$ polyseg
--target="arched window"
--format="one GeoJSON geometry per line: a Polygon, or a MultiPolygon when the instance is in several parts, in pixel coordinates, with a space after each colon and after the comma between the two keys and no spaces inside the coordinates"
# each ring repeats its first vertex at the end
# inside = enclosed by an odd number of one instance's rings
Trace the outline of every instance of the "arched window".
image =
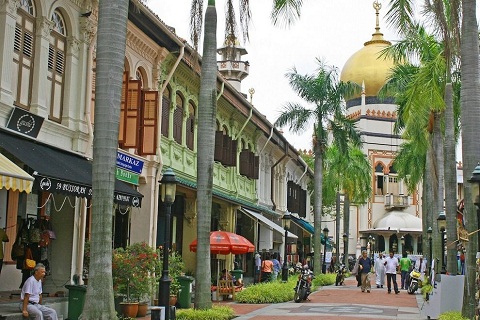
{"type": "Polygon", "coordinates": [[[14,104],[17,106],[28,110],[30,107],[32,87],[31,86],[33,74],[33,65],[35,53],[35,17],[36,15],[35,8],[31,0],[21,0],[17,12],[17,19],[15,28],[14,49],[13,60],[14,64],[12,72],[12,90],[14,98],[14,104]]]}
{"type": "Polygon", "coordinates": [[[161,134],[166,137],[170,136],[169,135],[169,120],[170,112],[171,96],[171,92],[169,88],[168,87],[164,89],[162,100],[162,116],[161,123],[162,125],[161,130],[161,134]]]}
{"type": "Polygon", "coordinates": [[[195,124],[195,119],[196,115],[195,113],[196,109],[194,104],[190,100],[188,108],[189,111],[188,116],[186,123],[186,142],[187,148],[193,151],[194,149],[194,142],[195,134],[194,136],[195,124]]]}
{"type": "Polygon", "coordinates": [[[382,163],[378,163],[375,167],[375,176],[376,182],[375,180],[376,187],[375,194],[378,195],[384,195],[385,193],[384,185],[385,187],[384,180],[384,167],[382,163]]]}
{"type": "Polygon", "coordinates": [[[50,108],[49,115],[49,119],[57,122],[61,122],[63,107],[63,98],[65,67],[66,45],[66,35],[65,24],[63,18],[58,10],[55,10],[52,16],[52,20],[54,26],[51,32],[50,37],[48,60],[47,83],[47,89],[50,94],[47,97],[47,104],[50,108]]]}
{"type": "Polygon", "coordinates": [[[173,137],[175,141],[179,144],[182,144],[182,137],[183,115],[183,110],[184,101],[182,97],[178,92],[176,95],[176,107],[174,112],[173,121],[173,137]]]}

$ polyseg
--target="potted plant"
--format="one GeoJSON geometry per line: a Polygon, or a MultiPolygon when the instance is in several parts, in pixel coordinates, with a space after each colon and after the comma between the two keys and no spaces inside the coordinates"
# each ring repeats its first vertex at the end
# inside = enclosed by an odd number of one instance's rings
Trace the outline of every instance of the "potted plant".
{"type": "Polygon", "coordinates": [[[124,297],[123,307],[126,304],[137,304],[138,309],[138,303],[149,299],[153,291],[157,275],[160,274],[160,262],[158,253],[155,249],[144,242],[129,245],[126,249],[118,248],[114,250],[112,260],[112,270],[113,282],[115,294],[124,297]]]}

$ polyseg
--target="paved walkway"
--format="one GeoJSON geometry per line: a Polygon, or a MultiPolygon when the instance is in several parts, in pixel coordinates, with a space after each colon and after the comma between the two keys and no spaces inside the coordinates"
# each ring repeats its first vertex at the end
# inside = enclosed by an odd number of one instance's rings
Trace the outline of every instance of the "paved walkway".
{"type": "Polygon", "coordinates": [[[226,304],[234,309],[237,316],[236,320],[244,320],[249,319],[253,320],[284,319],[295,319],[299,320],[316,319],[328,320],[333,319],[337,320],[376,319],[400,319],[409,320],[427,319],[419,313],[423,303],[422,295],[418,292],[414,295],[409,295],[404,289],[398,294],[388,294],[385,285],[383,289],[377,289],[372,278],[372,289],[370,293],[362,293],[356,285],[356,280],[351,276],[346,282],[346,286],[325,286],[310,295],[310,301],[299,303],[290,302],[284,303],[263,305],[241,304],[233,302],[222,302],[218,304],[226,304]]]}

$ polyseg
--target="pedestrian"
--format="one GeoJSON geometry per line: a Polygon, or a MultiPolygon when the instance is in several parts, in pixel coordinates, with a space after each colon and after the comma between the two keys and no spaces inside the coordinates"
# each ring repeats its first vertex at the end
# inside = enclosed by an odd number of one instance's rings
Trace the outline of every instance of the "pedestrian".
{"type": "Polygon", "coordinates": [[[425,260],[422,255],[416,260],[415,265],[415,267],[414,268],[420,272],[420,281],[424,282],[424,277],[427,270],[427,265],[425,260]]]}
{"type": "Polygon", "coordinates": [[[362,254],[362,255],[359,259],[359,269],[361,276],[361,291],[364,292],[370,293],[370,291],[371,287],[369,274],[371,270],[371,260],[367,255],[367,251],[363,249],[362,254]]]}
{"type": "Polygon", "coordinates": [[[277,254],[274,254],[271,259],[271,260],[273,264],[273,272],[271,278],[272,280],[276,280],[281,270],[281,266],[279,261],[277,258],[277,254]]]}
{"type": "Polygon", "coordinates": [[[3,246],[2,242],[8,242],[9,240],[9,239],[4,229],[0,229],[0,275],[1,273],[3,264],[4,254],[3,250],[3,246]]]}
{"type": "Polygon", "coordinates": [[[42,319],[57,320],[57,314],[55,310],[49,307],[42,305],[42,282],[44,278],[46,273],[45,266],[39,262],[34,268],[34,274],[27,279],[24,284],[21,291],[21,298],[22,302],[20,305],[20,309],[24,318],[42,319]]]}
{"type": "Polygon", "coordinates": [[[389,255],[384,263],[385,267],[385,271],[387,276],[387,283],[388,293],[391,293],[391,284],[393,281],[394,289],[395,293],[398,294],[399,293],[398,286],[396,280],[396,275],[399,268],[399,262],[397,258],[394,255],[393,251],[390,251],[389,255]]]}
{"type": "Polygon", "coordinates": [[[273,272],[273,263],[270,259],[270,253],[267,253],[266,255],[266,259],[263,260],[262,264],[261,268],[262,267],[261,271],[262,273],[261,281],[263,282],[267,282],[271,280],[271,276],[273,272]]]}
{"type": "Polygon", "coordinates": [[[362,256],[361,254],[356,260],[353,267],[351,272],[355,277],[357,281],[357,287],[360,287],[361,285],[361,276],[359,268],[359,261],[362,256]]]}
{"type": "Polygon", "coordinates": [[[383,286],[385,282],[385,267],[384,263],[385,261],[382,251],[381,253],[380,251],[379,256],[376,260],[374,265],[374,269],[376,277],[376,287],[379,288],[383,288],[383,286]]]}
{"type": "Polygon", "coordinates": [[[408,258],[406,253],[403,253],[402,257],[400,260],[401,283],[401,289],[408,289],[408,283],[407,278],[411,269],[411,260],[408,258]]]}
{"type": "Polygon", "coordinates": [[[255,261],[254,279],[254,283],[256,283],[260,282],[261,276],[261,266],[262,262],[261,257],[259,253],[256,253],[254,257],[255,261]]]}

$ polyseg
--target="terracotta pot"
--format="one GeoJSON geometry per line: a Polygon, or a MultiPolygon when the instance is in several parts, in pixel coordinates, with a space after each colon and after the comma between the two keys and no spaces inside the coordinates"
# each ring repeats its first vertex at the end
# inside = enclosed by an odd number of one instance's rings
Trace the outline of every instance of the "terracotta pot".
{"type": "Polygon", "coordinates": [[[127,317],[134,318],[137,316],[138,310],[139,305],[138,302],[121,302],[120,305],[121,312],[124,317],[127,317]]]}
{"type": "Polygon", "coordinates": [[[139,303],[138,305],[138,309],[136,317],[145,317],[147,313],[148,309],[148,304],[146,303],[139,303]]]}
{"type": "Polygon", "coordinates": [[[175,306],[177,302],[177,296],[175,295],[170,295],[169,301],[169,305],[171,306],[175,306]]]}

